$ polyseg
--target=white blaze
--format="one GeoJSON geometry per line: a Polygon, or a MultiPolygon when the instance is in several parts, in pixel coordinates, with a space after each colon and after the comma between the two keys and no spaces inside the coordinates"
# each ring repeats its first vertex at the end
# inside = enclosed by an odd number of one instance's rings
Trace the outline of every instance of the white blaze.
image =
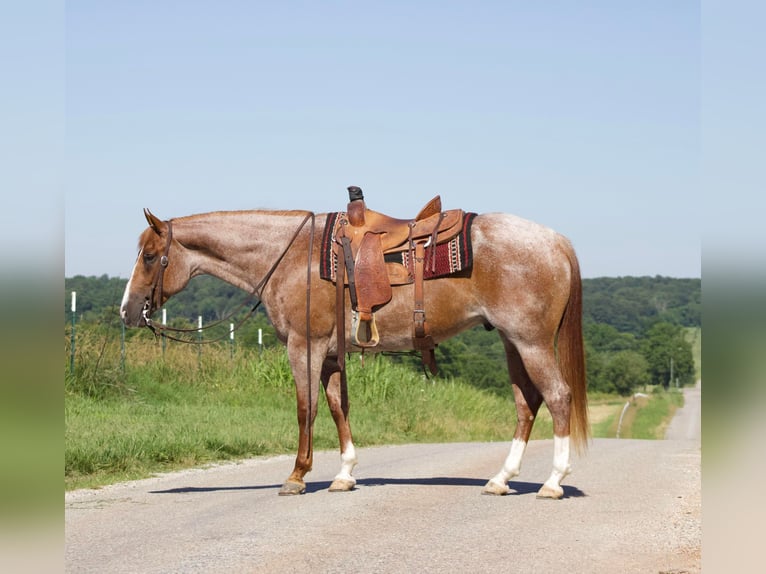
{"type": "Polygon", "coordinates": [[[132,272],[125,289],[122,300],[120,310],[121,319],[125,320],[127,315],[127,306],[129,299],[131,288],[132,279],[135,273],[136,266],[137,266],[140,259],[141,254],[139,252],[139,256],[135,264],[132,272]]]}

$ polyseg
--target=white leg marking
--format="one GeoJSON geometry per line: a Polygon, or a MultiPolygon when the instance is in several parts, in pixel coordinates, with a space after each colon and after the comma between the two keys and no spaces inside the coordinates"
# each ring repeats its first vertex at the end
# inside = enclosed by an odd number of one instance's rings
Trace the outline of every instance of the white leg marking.
{"type": "Polygon", "coordinates": [[[356,485],[356,479],[352,476],[352,472],[357,463],[357,459],[353,443],[349,441],[346,445],[341,457],[342,464],[340,472],[335,476],[335,480],[349,481],[356,485]]]}
{"type": "Polygon", "coordinates": [[[524,441],[514,438],[508,455],[501,471],[489,481],[502,487],[506,487],[508,480],[513,477],[517,476],[520,472],[522,459],[527,443],[524,441]]]}
{"type": "Polygon", "coordinates": [[[561,437],[554,435],[554,447],[553,470],[548,480],[544,483],[544,487],[548,487],[554,491],[564,493],[560,485],[562,479],[571,472],[570,459],[570,441],[569,437],[561,437]]]}

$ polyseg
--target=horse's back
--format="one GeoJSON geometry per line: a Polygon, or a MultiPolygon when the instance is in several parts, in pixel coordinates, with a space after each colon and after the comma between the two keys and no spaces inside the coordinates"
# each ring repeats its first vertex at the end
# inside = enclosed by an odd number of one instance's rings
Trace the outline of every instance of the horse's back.
{"type": "Polygon", "coordinates": [[[544,274],[552,273],[558,275],[563,271],[568,276],[574,251],[569,239],[547,226],[507,213],[488,213],[477,216],[472,227],[472,240],[475,261],[480,267],[489,264],[511,272],[522,273],[538,272],[544,274]]]}
{"type": "Polygon", "coordinates": [[[567,238],[555,230],[543,224],[510,213],[493,212],[479,214],[474,221],[472,230],[495,240],[509,242],[515,244],[525,244],[535,248],[550,244],[555,245],[562,241],[568,242],[567,238]]]}
{"type": "Polygon", "coordinates": [[[575,270],[576,258],[572,245],[566,237],[548,227],[512,214],[500,213],[481,214],[475,219],[471,234],[474,256],[472,275],[474,289],[488,316],[489,321],[494,324],[535,325],[545,329],[556,328],[569,299],[575,270]]]}

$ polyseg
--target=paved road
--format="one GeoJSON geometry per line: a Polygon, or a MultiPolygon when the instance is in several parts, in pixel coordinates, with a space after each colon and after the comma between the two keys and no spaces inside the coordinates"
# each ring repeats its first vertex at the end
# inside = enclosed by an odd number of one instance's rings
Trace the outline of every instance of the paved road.
{"type": "Polygon", "coordinates": [[[539,500],[534,495],[551,470],[552,440],[534,441],[529,445],[521,475],[511,483],[515,493],[501,498],[480,495],[485,480],[496,472],[507,454],[509,443],[469,443],[359,448],[358,487],[351,493],[331,493],[326,490],[340,465],[337,452],[318,452],[305,496],[277,497],[278,488],[292,467],[292,456],[253,459],[241,463],[181,472],[95,490],[75,491],[66,495],[66,571],[92,573],[356,573],[565,572],[569,574],[699,572],[701,535],[700,456],[698,390],[689,389],[689,398],[663,441],[595,439],[587,455],[574,461],[574,473],[564,480],[565,498],[559,501],[539,500]]]}
{"type": "Polygon", "coordinates": [[[701,433],[701,381],[697,381],[696,387],[690,388],[684,388],[684,393],[685,403],[683,408],[679,410],[669,426],[666,432],[665,438],[669,440],[683,440],[700,441],[701,433]]]}

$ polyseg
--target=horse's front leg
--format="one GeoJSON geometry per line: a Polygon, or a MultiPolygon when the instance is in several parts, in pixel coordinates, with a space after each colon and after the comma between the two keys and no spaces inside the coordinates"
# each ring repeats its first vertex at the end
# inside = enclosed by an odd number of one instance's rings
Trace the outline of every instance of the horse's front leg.
{"type": "Polygon", "coordinates": [[[349,421],[349,404],[346,380],[342,373],[336,357],[328,357],[323,366],[321,379],[324,386],[328,405],[337,429],[340,446],[341,458],[341,468],[328,490],[335,492],[353,490],[357,480],[351,475],[357,462],[349,421]]]}
{"type": "Polygon", "coordinates": [[[320,373],[326,354],[326,345],[322,346],[312,341],[311,360],[310,366],[307,359],[307,346],[304,338],[292,335],[288,341],[288,357],[295,382],[299,436],[298,450],[293,471],[282,486],[279,492],[280,496],[301,494],[305,492],[306,486],[304,479],[305,475],[312,469],[313,461],[313,426],[317,413],[320,373]]]}

